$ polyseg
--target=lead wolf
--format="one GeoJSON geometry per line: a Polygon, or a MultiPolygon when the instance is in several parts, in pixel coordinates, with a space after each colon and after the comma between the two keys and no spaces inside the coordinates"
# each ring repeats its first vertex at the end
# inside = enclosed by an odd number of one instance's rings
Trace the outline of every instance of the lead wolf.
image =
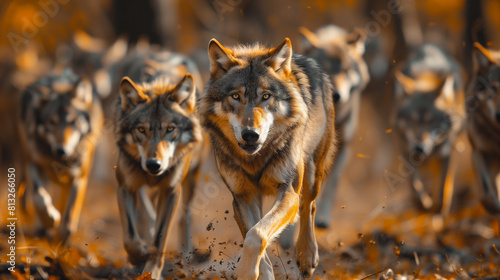
{"type": "Polygon", "coordinates": [[[60,74],[51,74],[39,79],[24,91],[21,101],[21,115],[19,125],[20,137],[24,152],[24,157],[26,169],[27,191],[32,197],[36,213],[45,230],[57,227],[55,237],[52,241],[65,243],[70,235],[76,231],[81,210],[83,203],[89,175],[92,165],[95,147],[104,123],[103,114],[98,97],[93,94],[91,83],[87,80],[79,77],[68,68],[60,74]],[[48,186],[58,186],[59,200],[56,208],[48,191],[48,186]]]}
{"type": "Polygon", "coordinates": [[[249,279],[274,279],[272,264],[266,252],[267,245],[288,225],[294,222],[300,211],[300,231],[297,243],[297,260],[303,276],[310,277],[320,261],[314,230],[315,201],[325,173],[333,164],[335,152],[335,118],[332,86],[328,77],[313,59],[292,53],[292,45],[288,38],[278,47],[269,49],[259,45],[225,47],[213,38],[209,45],[210,70],[211,74],[205,93],[199,104],[200,117],[203,126],[210,134],[218,168],[223,179],[233,196],[233,205],[236,221],[244,238],[243,251],[235,272],[236,279],[249,279]],[[260,212],[263,195],[274,195],[276,199],[270,211],[264,215],[260,212]]]}
{"type": "MultiPolygon", "coordinates": [[[[197,94],[195,83],[191,74],[185,72],[180,79],[171,75],[159,75],[149,81],[137,84],[127,77],[123,78],[120,85],[120,95],[116,111],[115,132],[119,153],[116,175],[119,184],[118,198],[125,248],[133,265],[141,265],[145,263],[144,272],[151,272],[154,279],[162,279],[162,273],[166,243],[174,214],[179,203],[182,185],[184,185],[182,192],[185,201],[191,199],[194,188],[194,182],[203,152],[201,127],[197,119],[195,109],[197,94]],[[159,191],[155,214],[151,200],[147,197],[143,186],[157,187],[159,191]],[[137,226],[142,220],[146,220],[146,226],[137,226]]],[[[184,227],[190,226],[186,218],[190,213],[184,213],[184,227]]],[[[189,211],[186,204],[184,210],[189,211]]],[[[186,245],[187,239],[182,241],[186,245]]]]}
{"type": "Polygon", "coordinates": [[[464,95],[461,70],[457,62],[440,48],[430,44],[424,44],[414,51],[402,69],[396,72],[395,98],[396,128],[401,142],[401,146],[404,158],[411,165],[410,172],[410,183],[416,194],[419,205],[425,210],[431,210],[444,216],[448,213],[450,207],[453,194],[454,167],[450,157],[457,137],[463,129],[465,121],[464,95]],[[439,172],[439,176],[435,176],[435,172],[439,172]]]}
{"type": "Polygon", "coordinates": [[[361,94],[370,79],[367,66],[363,58],[366,36],[362,30],[356,30],[350,33],[335,25],[329,25],[319,29],[316,34],[301,26],[300,31],[307,40],[305,55],[314,59],[318,62],[330,77],[334,86],[334,97],[336,117],[335,121],[338,143],[337,142],[338,151],[332,171],[327,180],[317,202],[318,206],[315,221],[317,228],[328,228],[336,188],[340,176],[349,156],[349,145],[354,136],[357,127],[359,115],[361,94]]]}
{"type": "Polygon", "coordinates": [[[468,87],[468,96],[473,103],[469,104],[468,113],[468,121],[467,125],[468,133],[473,149],[473,162],[483,193],[482,200],[483,204],[488,211],[500,218],[500,52],[487,49],[477,43],[474,46],[474,68],[473,77],[468,87]]]}

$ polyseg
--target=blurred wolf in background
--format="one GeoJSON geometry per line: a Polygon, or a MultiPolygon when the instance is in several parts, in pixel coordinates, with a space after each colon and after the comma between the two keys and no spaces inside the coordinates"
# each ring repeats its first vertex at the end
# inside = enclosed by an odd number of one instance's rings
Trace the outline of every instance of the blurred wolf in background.
{"type": "Polygon", "coordinates": [[[328,77],[314,60],[300,55],[292,54],[291,42],[288,38],[278,47],[269,49],[259,45],[248,46],[224,47],[215,39],[210,40],[209,51],[211,77],[199,105],[200,116],[203,127],[209,132],[215,153],[218,168],[223,179],[233,196],[233,205],[236,221],[244,238],[243,251],[235,272],[236,280],[256,279],[261,275],[262,279],[274,279],[273,266],[266,252],[267,245],[288,225],[294,222],[299,211],[300,229],[296,250],[300,272],[305,277],[311,277],[320,260],[314,230],[315,200],[321,187],[322,179],[333,163],[335,152],[335,116],[332,85],[328,77]],[[264,215],[260,212],[263,195],[274,195],[276,199],[270,211],[264,215]]]}
{"type": "Polygon", "coordinates": [[[103,115],[99,98],[93,94],[91,82],[81,78],[68,68],[60,74],[51,74],[41,78],[27,88],[22,95],[19,128],[26,169],[27,189],[27,194],[31,195],[37,215],[45,230],[57,227],[54,242],[66,242],[71,233],[76,231],[94,155],[94,150],[103,125],[103,115]],[[57,191],[60,196],[55,207],[47,188],[53,185],[61,187],[57,191]]]}
{"type": "Polygon", "coordinates": [[[410,177],[410,183],[416,194],[420,205],[423,209],[446,215],[449,210],[453,193],[454,168],[450,157],[456,138],[463,129],[465,122],[464,94],[461,70],[457,62],[450,57],[443,49],[431,44],[424,44],[415,50],[401,70],[396,72],[395,98],[396,128],[401,142],[401,146],[404,157],[413,167],[410,177]]]}
{"type": "Polygon", "coordinates": [[[119,185],[118,200],[123,231],[124,245],[130,260],[135,266],[145,263],[144,272],[152,272],[152,279],[160,279],[164,263],[165,248],[170,226],[181,195],[181,183],[185,184],[183,196],[192,196],[196,171],[199,165],[203,138],[200,125],[197,119],[195,109],[197,94],[195,82],[189,73],[179,80],[164,75],[149,82],[137,84],[127,77],[123,78],[120,87],[120,96],[116,111],[115,132],[119,153],[116,176],[119,185]],[[159,187],[156,214],[151,202],[143,190],[143,186],[159,187]],[[147,217],[148,226],[139,228],[137,224],[142,217],[147,217]]]}
{"type": "Polygon", "coordinates": [[[468,88],[468,96],[472,102],[468,102],[468,121],[467,125],[468,135],[473,148],[473,162],[483,192],[482,201],[486,209],[500,218],[500,51],[495,51],[487,49],[478,43],[474,43],[474,64],[473,77],[470,82],[468,88]]]}
{"type": "Polygon", "coordinates": [[[340,176],[349,156],[349,144],[354,136],[358,122],[361,94],[370,79],[367,66],[363,58],[365,47],[366,34],[359,29],[350,33],[337,26],[329,25],[319,29],[316,34],[303,27],[299,30],[307,40],[307,45],[305,49],[305,55],[316,60],[323,69],[331,78],[334,88],[333,96],[335,104],[335,122],[338,152],[332,171],[317,201],[317,210],[315,221],[317,228],[328,228],[336,188],[340,176]]]}

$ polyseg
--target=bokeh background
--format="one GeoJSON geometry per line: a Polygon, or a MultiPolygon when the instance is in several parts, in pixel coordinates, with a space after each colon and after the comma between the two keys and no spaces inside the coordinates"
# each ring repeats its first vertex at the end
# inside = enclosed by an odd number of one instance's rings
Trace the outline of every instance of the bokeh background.
{"type": "MultiPolygon", "coordinates": [[[[132,47],[140,39],[192,57],[197,63],[205,82],[208,78],[207,44],[212,37],[225,44],[245,44],[258,41],[270,46],[278,45],[286,37],[291,38],[294,50],[301,53],[303,40],[298,30],[302,25],[313,31],[326,24],[335,24],[349,30],[362,27],[368,35],[365,57],[370,70],[371,80],[362,97],[360,121],[348,163],[343,174],[334,200],[332,228],[318,232],[321,262],[314,277],[333,279],[387,274],[389,268],[397,274],[433,278],[442,275],[448,279],[500,275],[500,253],[489,250],[491,242],[500,236],[498,222],[481,207],[470,159],[470,148],[466,135],[459,138],[454,151],[458,168],[452,212],[445,220],[444,231],[435,232],[432,225],[433,217],[418,210],[412,203],[410,188],[407,182],[389,183],[386,174],[404,168],[393,132],[392,99],[393,69],[403,62],[415,38],[443,46],[462,64],[464,73],[471,73],[471,44],[475,41],[500,50],[500,0],[313,0],[309,1],[221,0],[114,0],[38,0],[1,0],[0,5],[0,149],[1,160],[0,179],[4,183],[8,167],[15,167],[20,178],[22,170],[16,124],[19,97],[25,87],[52,69],[57,61],[66,59],[76,33],[83,31],[95,39],[93,45],[104,50],[121,36],[125,36],[132,47]],[[391,13],[393,5],[400,7],[400,13],[391,13]]],[[[59,278],[136,278],[138,274],[127,261],[122,245],[113,168],[117,150],[112,144],[112,132],[106,129],[102,136],[87,193],[78,233],[71,238],[69,248],[62,253],[55,253],[45,239],[30,231],[30,225],[27,218],[18,236],[18,263],[27,270],[16,276],[0,272],[0,279],[33,275],[36,279],[47,279],[39,269],[59,278]]],[[[176,227],[169,238],[169,274],[174,278],[210,279],[230,275],[241,248],[242,239],[232,216],[231,196],[215,171],[208,169],[201,177],[194,201],[193,243],[202,253],[179,257],[176,227]],[[206,259],[201,255],[211,253],[206,259]]],[[[293,250],[282,250],[275,242],[268,248],[279,279],[298,277],[293,250]]],[[[3,236],[0,242],[0,260],[4,263],[6,244],[3,236]]],[[[6,207],[1,207],[0,225],[6,221],[6,207]]],[[[6,187],[0,189],[0,201],[6,200],[6,187]]],[[[80,71],[93,72],[91,68],[80,71]]]]}

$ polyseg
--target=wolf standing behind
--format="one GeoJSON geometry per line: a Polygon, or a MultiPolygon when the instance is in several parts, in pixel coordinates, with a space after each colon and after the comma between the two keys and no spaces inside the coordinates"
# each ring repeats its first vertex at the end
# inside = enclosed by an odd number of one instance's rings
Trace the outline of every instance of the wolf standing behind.
{"type": "Polygon", "coordinates": [[[190,164],[194,151],[202,142],[201,128],[195,114],[196,92],[195,82],[188,72],[180,81],[170,81],[168,76],[161,76],[148,83],[137,84],[127,77],[123,78],[120,87],[120,96],[116,111],[115,132],[119,153],[116,175],[119,184],[118,198],[125,248],[132,263],[138,265],[145,263],[144,272],[152,272],[152,279],[162,279],[162,270],[164,265],[166,244],[170,227],[181,196],[181,185],[184,179],[193,179],[194,174],[186,175],[190,171],[190,164]],[[159,191],[156,212],[152,211],[151,203],[144,198],[139,191],[143,186],[158,187],[159,191]],[[150,224],[141,230],[136,224],[145,216],[150,224]],[[153,234],[148,230],[154,228],[153,234]]]}
{"type": "Polygon", "coordinates": [[[489,50],[485,48],[478,43],[474,44],[474,76],[469,85],[468,90],[468,96],[472,101],[468,108],[468,133],[473,149],[473,161],[480,184],[482,188],[482,202],[486,209],[500,219],[500,51],[489,50]]]}
{"type": "Polygon", "coordinates": [[[395,90],[396,116],[396,128],[401,140],[401,146],[404,158],[415,168],[410,176],[410,183],[414,190],[419,204],[423,209],[446,215],[449,211],[453,194],[454,170],[454,161],[449,161],[456,139],[463,129],[465,122],[464,94],[461,70],[457,62],[450,57],[443,49],[431,44],[424,44],[414,51],[402,70],[395,73],[397,82],[395,90]],[[432,175],[435,171],[439,172],[439,177],[432,175]]]}
{"type": "Polygon", "coordinates": [[[261,275],[263,279],[274,279],[272,264],[266,252],[267,245],[288,225],[294,222],[300,210],[300,231],[296,247],[300,271],[305,278],[311,276],[319,261],[318,250],[314,230],[315,199],[320,189],[323,177],[334,161],[335,149],[335,117],[332,86],[327,75],[322,72],[314,60],[292,53],[292,45],[288,38],[276,48],[268,49],[257,44],[249,47],[238,46],[227,49],[214,39],[209,43],[209,52],[211,77],[199,105],[200,116],[203,127],[209,132],[215,153],[218,168],[223,179],[233,196],[233,205],[236,221],[244,238],[243,250],[235,274],[238,280],[256,279],[261,275]],[[260,212],[263,195],[274,195],[276,199],[270,211],[264,215],[260,212]]]}
{"type": "Polygon", "coordinates": [[[309,45],[306,49],[305,55],[316,60],[330,77],[335,88],[333,96],[334,97],[336,117],[335,123],[338,141],[337,145],[338,151],[333,169],[326,182],[321,195],[318,199],[318,208],[315,219],[315,225],[320,228],[325,228],[329,227],[332,206],[340,175],[349,158],[349,145],[357,128],[360,108],[361,94],[370,79],[367,66],[363,58],[365,47],[366,34],[361,30],[356,30],[349,34],[343,29],[334,25],[329,25],[319,29],[315,34],[303,27],[299,30],[307,40],[309,45]]]}
{"type": "Polygon", "coordinates": [[[80,78],[69,69],[65,69],[62,74],[51,74],[38,80],[24,91],[21,101],[20,136],[24,152],[28,192],[32,197],[37,216],[45,231],[57,227],[55,237],[53,241],[65,243],[70,235],[76,231],[80,214],[84,199],[89,175],[92,165],[95,147],[104,123],[103,114],[98,97],[93,94],[91,84],[88,80],[80,78]],[[49,193],[47,187],[60,186],[57,192],[61,194],[55,206],[49,193]]]}

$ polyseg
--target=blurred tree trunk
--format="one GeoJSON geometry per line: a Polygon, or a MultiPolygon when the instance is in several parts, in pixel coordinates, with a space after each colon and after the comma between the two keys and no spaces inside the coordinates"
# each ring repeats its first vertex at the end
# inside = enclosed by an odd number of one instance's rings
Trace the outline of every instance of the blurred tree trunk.
{"type": "Polygon", "coordinates": [[[466,26],[465,30],[464,39],[465,44],[463,53],[464,57],[463,59],[466,72],[469,78],[472,73],[472,46],[474,42],[478,42],[485,46],[487,42],[485,31],[484,21],[483,16],[483,8],[482,1],[472,0],[467,0],[465,7],[466,26]]]}
{"type": "Polygon", "coordinates": [[[153,2],[155,0],[146,0],[142,1],[134,0],[114,0],[112,8],[112,21],[117,35],[127,35],[130,42],[136,42],[140,37],[147,36],[151,43],[160,44],[162,43],[162,36],[161,36],[157,18],[160,13],[153,2]]]}

